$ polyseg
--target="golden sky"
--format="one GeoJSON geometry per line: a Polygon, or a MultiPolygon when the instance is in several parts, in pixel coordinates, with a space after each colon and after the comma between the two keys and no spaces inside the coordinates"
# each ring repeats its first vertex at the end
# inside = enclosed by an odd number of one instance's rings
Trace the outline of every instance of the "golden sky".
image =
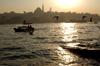
{"type": "Polygon", "coordinates": [[[99,6],[100,0],[0,0],[0,13],[9,12],[13,11],[17,13],[23,13],[23,11],[30,12],[34,12],[34,10],[38,7],[42,8],[42,4],[44,4],[44,10],[45,12],[49,11],[50,7],[51,7],[53,12],[57,11],[60,12],[70,12],[68,11],[72,12],[81,13],[83,12],[84,13],[99,14],[100,16],[100,10],[99,6]]]}

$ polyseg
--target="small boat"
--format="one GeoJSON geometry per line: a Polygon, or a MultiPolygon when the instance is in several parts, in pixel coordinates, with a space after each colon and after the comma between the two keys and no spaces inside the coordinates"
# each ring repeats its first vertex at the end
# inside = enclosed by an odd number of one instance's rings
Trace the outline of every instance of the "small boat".
{"type": "Polygon", "coordinates": [[[14,28],[15,32],[27,32],[28,29],[27,28],[29,27],[25,26],[19,26],[16,28],[14,28]]]}
{"type": "Polygon", "coordinates": [[[30,32],[28,33],[33,34],[34,28],[32,26],[31,28],[28,26],[19,26],[16,28],[14,28],[14,31],[17,32],[30,32]]]}
{"type": "Polygon", "coordinates": [[[26,23],[26,19],[25,21],[24,19],[23,24],[33,24],[31,23],[26,23]]]}
{"type": "Polygon", "coordinates": [[[98,24],[98,22],[94,21],[96,22],[88,22],[86,23],[93,24],[98,24]]]}
{"type": "Polygon", "coordinates": [[[74,54],[76,54],[83,57],[93,58],[98,59],[99,58],[100,60],[100,46],[96,44],[95,45],[83,44],[78,43],[74,43],[72,44],[64,45],[60,46],[64,49],[68,50],[74,54]]]}
{"type": "Polygon", "coordinates": [[[99,22],[94,22],[94,24],[97,24],[99,22]]]}
{"type": "Polygon", "coordinates": [[[78,20],[72,19],[67,21],[72,22],[77,22],[81,23],[84,22],[88,22],[85,20],[78,20]]]}

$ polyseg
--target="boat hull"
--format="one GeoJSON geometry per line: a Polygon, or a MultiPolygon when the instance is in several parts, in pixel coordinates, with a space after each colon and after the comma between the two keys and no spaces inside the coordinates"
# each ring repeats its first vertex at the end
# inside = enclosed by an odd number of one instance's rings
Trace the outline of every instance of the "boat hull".
{"type": "Polygon", "coordinates": [[[20,29],[14,28],[15,32],[27,32],[27,29],[20,29]]]}
{"type": "Polygon", "coordinates": [[[62,48],[67,50],[74,54],[82,57],[96,59],[100,59],[100,48],[99,47],[95,48],[89,47],[83,46],[85,47],[80,46],[82,47],[78,46],[61,46],[62,48]]]}
{"type": "Polygon", "coordinates": [[[33,34],[34,30],[34,28],[30,29],[31,30],[25,29],[20,29],[14,28],[15,32],[30,32],[28,33],[33,34]]]}

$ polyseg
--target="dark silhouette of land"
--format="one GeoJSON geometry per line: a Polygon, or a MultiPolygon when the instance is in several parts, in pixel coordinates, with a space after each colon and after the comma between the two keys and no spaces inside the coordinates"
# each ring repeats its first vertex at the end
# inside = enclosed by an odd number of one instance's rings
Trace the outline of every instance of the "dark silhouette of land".
{"type": "Polygon", "coordinates": [[[68,20],[82,20],[82,16],[88,16],[83,20],[89,21],[91,16],[92,18],[93,16],[93,21],[100,21],[100,16],[97,14],[84,13],[80,13],[72,12],[73,13],[69,12],[56,12],[58,11],[54,12],[51,11],[45,12],[40,8],[39,7],[33,12],[28,12],[28,13],[24,11],[23,13],[16,13],[13,11],[12,11],[9,13],[5,12],[5,13],[0,14],[0,24],[22,24],[25,19],[28,24],[28,22],[31,23],[51,23],[56,22],[54,23],[63,22],[68,22],[68,20]],[[57,19],[52,18],[55,16],[56,16],[59,15],[59,18],[57,22],[57,19]]]}

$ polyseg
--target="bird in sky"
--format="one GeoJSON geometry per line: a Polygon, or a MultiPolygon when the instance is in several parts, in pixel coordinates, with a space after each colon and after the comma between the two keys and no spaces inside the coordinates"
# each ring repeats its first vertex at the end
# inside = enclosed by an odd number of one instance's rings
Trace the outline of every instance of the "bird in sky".
{"type": "Polygon", "coordinates": [[[59,16],[55,16],[52,18],[56,18],[58,22],[58,20],[59,16]]]}
{"type": "Polygon", "coordinates": [[[84,16],[83,15],[82,20],[86,17],[88,16],[84,16]]]}

